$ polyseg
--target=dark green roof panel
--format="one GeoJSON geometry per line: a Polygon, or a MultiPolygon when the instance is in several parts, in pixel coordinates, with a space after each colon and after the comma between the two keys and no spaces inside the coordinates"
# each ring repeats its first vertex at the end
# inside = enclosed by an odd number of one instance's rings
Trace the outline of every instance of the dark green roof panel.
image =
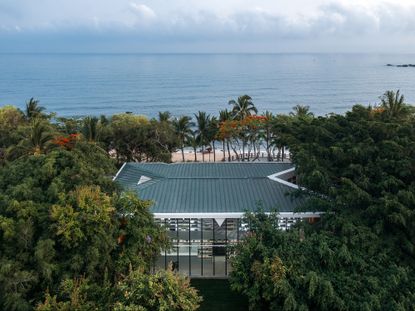
{"type": "Polygon", "coordinates": [[[116,181],[120,183],[124,189],[136,191],[140,198],[155,201],[151,212],[158,213],[224,213],[243,212],[247,210],[256,210],[259,204],[266,212],[276,208],[282,212],[291,212],[302,203],[302,199],[294,199],[288,194],[294,190],[287,185],[271,180],[267,176],[292,168],[292,164],[286,163],[180,163],[174,164],[152,163],[127,163],[116,177],[116,181]],[[141,184],[137,184],[142,175],[152,179],[141,184]]]}

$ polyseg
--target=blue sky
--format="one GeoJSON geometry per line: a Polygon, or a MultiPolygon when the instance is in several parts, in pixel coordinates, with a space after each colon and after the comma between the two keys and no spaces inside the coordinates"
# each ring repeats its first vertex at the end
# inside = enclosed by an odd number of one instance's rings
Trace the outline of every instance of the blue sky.
{"type": "Polygon", "coordinates": [[[391,52],[415,53],[415,0],[246,0],[36,0],[0,0],[0,52],[202,52],[391,52]]]}

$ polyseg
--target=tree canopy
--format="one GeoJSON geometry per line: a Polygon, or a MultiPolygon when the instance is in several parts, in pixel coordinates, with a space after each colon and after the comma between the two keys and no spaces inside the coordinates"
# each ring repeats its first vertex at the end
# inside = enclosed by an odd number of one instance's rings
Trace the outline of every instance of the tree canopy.
{"type": "Polygon", "coordinates": [[[277,231],[275,215],[247,215],[251,224],[251,235],[237,247],[233,265],[232,280],[233,288],[249,296],[251,310],[410,310],[415,304],[415,232],[413,224],[415,213],[415,120],[410,106],[400,102],[400,98],[397,94],[390,97],[399,101],[391,105],[382,104],[382,109],[357,105],[344,115],[332,115],[305,119],[294,116],[285,123],[275,123],[278,139],[289,147],[297,172],[297,183],[307,188],[312,198],[304,209],[325,212],[317,224],[300,223],[297,227],[287,232],[277,231]],[[399,114],[395,105],[400,105],[399,114]]]}
{"type": "MultiPolygon", "coordinates": [[[[194,310],[199,306],[200,299],[196,291],[190,287],[186,279],[170,272],[151,273],[155,258],[170,245],[164,229],[156,224],[150,211],[151,202],[141,200],[134,194],[121,191],[111,179],[117,170],[115,159],[111,158],[98,134],[107,134],[105,127],[110,125],[102,119],[86,118],[81,122],[64,120],[65,126],[41,116],[42,110],[36,109],[35,101],[29,108],[32,112],[30,118],[24,118],[20,111],[11,107],[0,108],[1,129],[15,129],[4,133],[9,136],[1,140],[1,147],[6,155],[0,163],[0,309],[6,310],[127,310],[194,310]],[[125,297],[125,291],[131,292],[131,296],[125,297]],[[141,291],[147,284],[155,284],[141,291]],[[167,293],[163,298],[160,293],[167,293]]],[[[160,131],[154,136],[163,139],[165,127],[157,122],[139,118],[146,126],[155,123],[152,131],[160,131]]],[[[138,118],[126,117],[134,125],[138,118]]],[[[115,117],[115,125],[122,127],[126,123],[118,124],[115,117]]]]}
{"type": "Polygon", "coordinates": [[[310,196],[302,210],[323,212],[321,219],[313,224],[301,222],[285,233],[277,229],[277,215],[247,214],[245,222],[250,224],[250,233],[232,252],[232,288],[248,296],[252,310],[410,310],[415,304],[415,200],[415,112],[399,92],[387,91],[375,107],[357,105],[343,115],[315,116],[307,106],[296,105],[290,115],[259,114],[250,97],[246,95],[230,102],[233,111],[222,110],[218,118],[200,111],[195,117],[197,129],[190,117],[172,118],[169,112],[160,113],[158,120],[128,113],[108,117],[59,118],[46,114],[34,98],[29,101],[25,112],[10,106],[0,107],[0,309],[10,310],[196,310],[201,299],[184,278],[169,271],[150,273],[156,256],[170,246],[164,229],[156,224],[150,211],[151,202],[141,200],[134,194],[122,191],[110,180],[119,165],[126,161],[171,161],[171,152],[188,145],[192,148],[214,146],[216,140],[222,141],[224,159],[231,160],[231,149],[237,160],[256,160],[261,149],[265,150],[269,161],[274,159],[274,152],[278,152],[278,160],[284,159],[285,150],[289,150],[296,169],[296,182],[305,189],[296,194],[310,196]]]}

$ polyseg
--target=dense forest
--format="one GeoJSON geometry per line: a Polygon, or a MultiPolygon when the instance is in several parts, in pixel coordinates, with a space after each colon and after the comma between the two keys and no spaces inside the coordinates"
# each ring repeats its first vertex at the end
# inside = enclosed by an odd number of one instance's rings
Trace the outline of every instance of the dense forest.
{"type": "Polygon", "coordinates": [[[43,109],[33,100],[28,103],[26,112],[7,106],[0,109],[0,141],[2,160],[0,170],[0,310],[196,310],[201,300],[187,279],[168,271],[150,273],[156,256],[169,245],[165,231],[156,224],[149,210],[151,202],[141,200],[131,193],[122,193],[111,180],[116,171],[116,163],[97,141],[93,118],[84,118],[81,131],[71,129],[72,120],[58,121],[51,115],[43,114],[43,109]]]}
{"type": "Polygon", "coordinates": [[[162,112],[154,119],[128,113],[106,117],[63,118],[46,112],[34,98],[27,102],[25,112],[8,105],[0,109],[0,308],[10,310],[196,310],[202,300],[186,279],[170,271],[153,273],[151,269],[155,256],[170,245],[163,228],[157,227],[149,210],[151,202],[141,200],[131,193],[124,193],[111,180],[117,169],[124,161],[171,161],[171,153],[180,149],[184,158],[184,148],[201,149],[215,149],[219,143],[223,153],[221,160],[256,161],[260,152],[265,153],[269,161],[282,159],[288,149],[297,171],[297,183],[307,188],[298,194],[310,197],[303,209],[324,212],[320,221],[314,224],[300,223],[290,231],[284,232],[277,230],[275,215],[251,214],[246,216],[251,224],[251,234],[235,248],[232,258],[233,271],[230,279],[233,289],[248,296],[251,310],[411,310],[415,304],[415,230],[412,225],[415,218],[415,119],[413,107],[406,104],[399,92],[387,91],[375,107],[357,105],[343,115],[314,116],[306,106],[298,106],[288,115],[259,114],[251,98],[247,94],[229,102],[230,106],[213,117],[201,111],[192,116],[173,117],[169,112],[162,112]]]}
{"type": "Polygon", "coordinates": [[[307,188],[312,198],[305,208],[325,212],[319,223],[311,225],[302,223],[288,233],[276,230],[275,215],[248,215],[252,234],[237,247],[231,280],[233,288],[247,295],[252,310],[414,310],[415,302],[415,164],[415,117],[413,107],[406,105],[399,93],[387,92],[378,107],[365,107],[358,105],[344,115],[331,115],[323,117],[306,116],[290,119],[288,123],[275,124],[283,142],[289,146],[296,167],[298,183],[307,188]]]}

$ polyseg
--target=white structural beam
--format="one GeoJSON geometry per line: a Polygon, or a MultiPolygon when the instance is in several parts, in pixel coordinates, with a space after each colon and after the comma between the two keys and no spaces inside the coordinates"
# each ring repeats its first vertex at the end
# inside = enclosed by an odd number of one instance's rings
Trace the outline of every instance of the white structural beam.
{"type": "Polygon", "coordinates": [[[114,177],[113,177],[112,181],[115,181],[118,176],[123,169],[127,163],[126,161],[118,171],[114,177]]]}
{"type": "Polygon", "coordinates": [[[304,189],[293,183],[287,181],[279,177],[288,173],[291,173],[295,171],[295,167],[283,171],[267,176],[269,179],[280,183],[288,186],[295,189],[304,189]]]}
{"type": "MultiPolygon", "coordinates": [[[[194,218],[210,219],[214,218],[215,219],[238,218],[244,218],[245,213],[239,213],[154,213],[154,218],[161,219],[177,218],[181,219],[194,218]]],[[[279,217],[284,218],[319,218],[322,213],[320,212],[308,212],[300,213],[286,212],[278,213],[279,217]]],[[[272,214],[270,213],[266,213],[267,215],[272,214]]]]}

